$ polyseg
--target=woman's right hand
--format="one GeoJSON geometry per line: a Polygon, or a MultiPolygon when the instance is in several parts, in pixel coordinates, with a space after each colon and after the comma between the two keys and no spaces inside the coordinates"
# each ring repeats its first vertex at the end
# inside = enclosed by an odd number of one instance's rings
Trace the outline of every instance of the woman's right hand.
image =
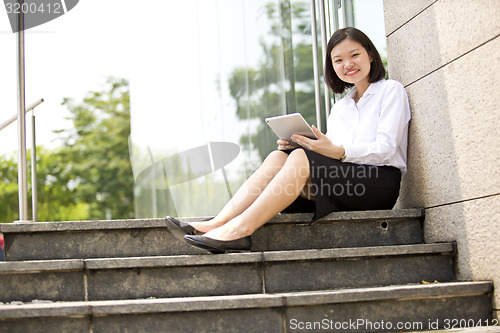
{"type": "Polygon", "coordinates": [[[280,139],[277,142],[278,146],[278,150],[284,150],[293,149],[297,147],[295,146],[290,144],[290,142],[286,140],[280,139]]]}

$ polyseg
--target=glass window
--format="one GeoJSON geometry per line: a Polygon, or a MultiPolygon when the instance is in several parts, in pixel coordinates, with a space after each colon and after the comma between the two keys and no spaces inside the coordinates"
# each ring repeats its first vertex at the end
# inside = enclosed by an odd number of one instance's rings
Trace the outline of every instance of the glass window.
{"type": "MultiPolygon", "coordinates": [[[[300,112],[310,124],[317,124],[314,86],[310,2],[306,0],[197,0],[169,1],[149,0],[140,2],[129,0],[89,1],[79,2],[77,7],[63,16],[26,32],[26,103],[44,97],[43,111],[38,112],[37,136],[51,138],[38,143],[50,145],[54,125],[65,129],[65,110],[61,103],[63,97],[82,98],[86,92],[98,89],[108,76],[122,77],[130,81],[131,107],[131,123],[130,152],[134,172],[136,217],[154,217],[167,215],[196,216],[216,214],[269,153],[276,148],[276,137],[263,120],[269,116],[300,112]]],[[[385,53],[382,0],[324,0],[328,38],[337,27],[354,24],[370,36],[381,53],[385,53]]],[[[10,83],[2,85],[5,96],[2,112],[4,116],[16,113],[17,97],[15,71],[15,34],[0,34],[5,49],[11,44],[12,53],[4,52],[1,59],[10,83]]],[[[316,1],[317,34],[322,120],[326,124],[321,41],[319,18],[319,0],[316,1]]],[[[15,125],[0,134],[16,137],[15,125]]]]}
{"type": "Polygon", "coordinates": [[[158,4],[159,8],[151,15],[151,23],[136,44],[136,65],[131,76],[132,138],[131,142],[134,170],[137,179],[136,196],[136,209],[138,217],[156,215],[202,216],[216,214],[246,179],[276,146],[276,136],[265,124],[264,117],[300,111],[311,124],[315,124],[315,113],[309,1],[269,0],[246,1],[224,0],[199,1],[191,0],[178,3],[158,4]],[[218,150],[224,151],[224,143],[228,151],[239,150],[235,158],[230,154],[219,158],[229,162],[222,167],[216,168],[218,150]]]}
{"type": "Polygon", "coordinates": [[[354,26],[364,32],[372,41],[380,54],[387,70],[387,54],[385,32],[385,26],[383,6],[383,0],[353,0],[354,26]]]}

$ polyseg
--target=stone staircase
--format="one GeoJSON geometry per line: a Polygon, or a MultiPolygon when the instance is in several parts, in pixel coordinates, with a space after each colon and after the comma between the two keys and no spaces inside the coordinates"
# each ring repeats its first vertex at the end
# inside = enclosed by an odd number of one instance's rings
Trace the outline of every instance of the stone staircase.
{"type": "MultiPolygon", "coordinates": [[[[252,236],[253,252],[213,255],[178,241],[169,233],[165,219],[158,219],[2,224],[0,230],[5,236],[6,262],[0,263],[0,332],[310,332],[314,331],[361,332],[411,331],[445,328],[453,320],[475,326],[491,322],[491,282],[454,282],[454,263],[456,248],[454,243],[424,244],[422,236],[423,209],[332,213],[309,227],[310,214],[279,214],[252,236]]],[[[199,221],[205,218],[186,218],[185,221],[199,221]]]]}

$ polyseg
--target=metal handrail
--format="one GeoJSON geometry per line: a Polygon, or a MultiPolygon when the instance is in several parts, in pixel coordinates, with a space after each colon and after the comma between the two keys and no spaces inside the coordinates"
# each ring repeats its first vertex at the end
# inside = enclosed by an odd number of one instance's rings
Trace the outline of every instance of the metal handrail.
{"type": "MultiPolygon", "coordinates": [[[[25,114],[30,111],[32,111],[32,150],[31,154],[32,196],[32,217],[34,222],[38,221],[37,198],[37,165],[36,158],[37,154],[36,143],[36,124],[35,113],[34,109],[39,105],[45,101],[41,98],[27,108],[24,113],[25,114]]],[[[0,126],[0,131],[18,119],[18,116],[13,116],[1,125],[0,126]]],[[[25,164],[20,166],[26,171],[26,160],[25,158],[24,163],[18,162],[18,165],[25,164]]],[[[18,222],[24,222],[27,215],[27,208],[25,218],[21,218],[21,214],[18,222]]],[[[26,143],[24,137],[24,149],[26,149],[26,143]]],[[[26,195],[26,208],[27,206],[27,194],[26,195]]],[[[24,210],[20,205],[19,210],[24,210]]],[[[20,188],[19,191],[25,191],[20,188]]]]}
{"type": "MultiPolygon", "coordinates": [[[[0,131],[7,127],[9,125],[18,119],[18,115],[14,115],[16,116],[13,116],[6,121],[0,125],[0,131]]],[[[44,99],[42,97],[41,99],[37,101],[28,107],[25,111],[25,113],[27,113],[32,110],[43,102],[44,102],[44,99]]]]}
{"type": "MultiPolygon", "coordinates": [[[[17,75],[18,97],[18,169],[18,181],[19,203],[19,222],[27,221],[27,190],[26,149],[25,102],[25,46],[24,23],[24,15],[23,11],[20,11],[19,16],[19,23],[17,35],[17,75]]],[[[23,0],[21,0],[19,4],[23,5],[23,0]]]]}
{"type": "MultiPolygon", "coordinates": [[[[31,158],[32,180],[32,216],[33,222],[39,221],[38,220],[37,197],[37,163],[36,159],[37,155],[36,141],[35,128],[35,112],[33,106],[32,111],[32,147],[31,158]]],[[[42,98],[40,103],[43,102],[42,98]]]]}

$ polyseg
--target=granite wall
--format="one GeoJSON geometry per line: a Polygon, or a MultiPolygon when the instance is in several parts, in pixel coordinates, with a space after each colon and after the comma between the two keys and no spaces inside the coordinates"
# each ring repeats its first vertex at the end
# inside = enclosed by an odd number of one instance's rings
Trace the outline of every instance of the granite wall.
{"type": "Polygon", "coordinates": [[[497,290],[492,298],[496,317],[500,306],[500,207],[500,74],[500,0],[384,0],[384,7],[390,77],[403,83],[408,93],[412,110],[409,139],[408,164],[409,171],[404,178],[398,208],[423,207],[427,210],[424,229],[426,242],[456,241],[458,246],[457,278],[461,280],[492,280],[497,290]]]}

